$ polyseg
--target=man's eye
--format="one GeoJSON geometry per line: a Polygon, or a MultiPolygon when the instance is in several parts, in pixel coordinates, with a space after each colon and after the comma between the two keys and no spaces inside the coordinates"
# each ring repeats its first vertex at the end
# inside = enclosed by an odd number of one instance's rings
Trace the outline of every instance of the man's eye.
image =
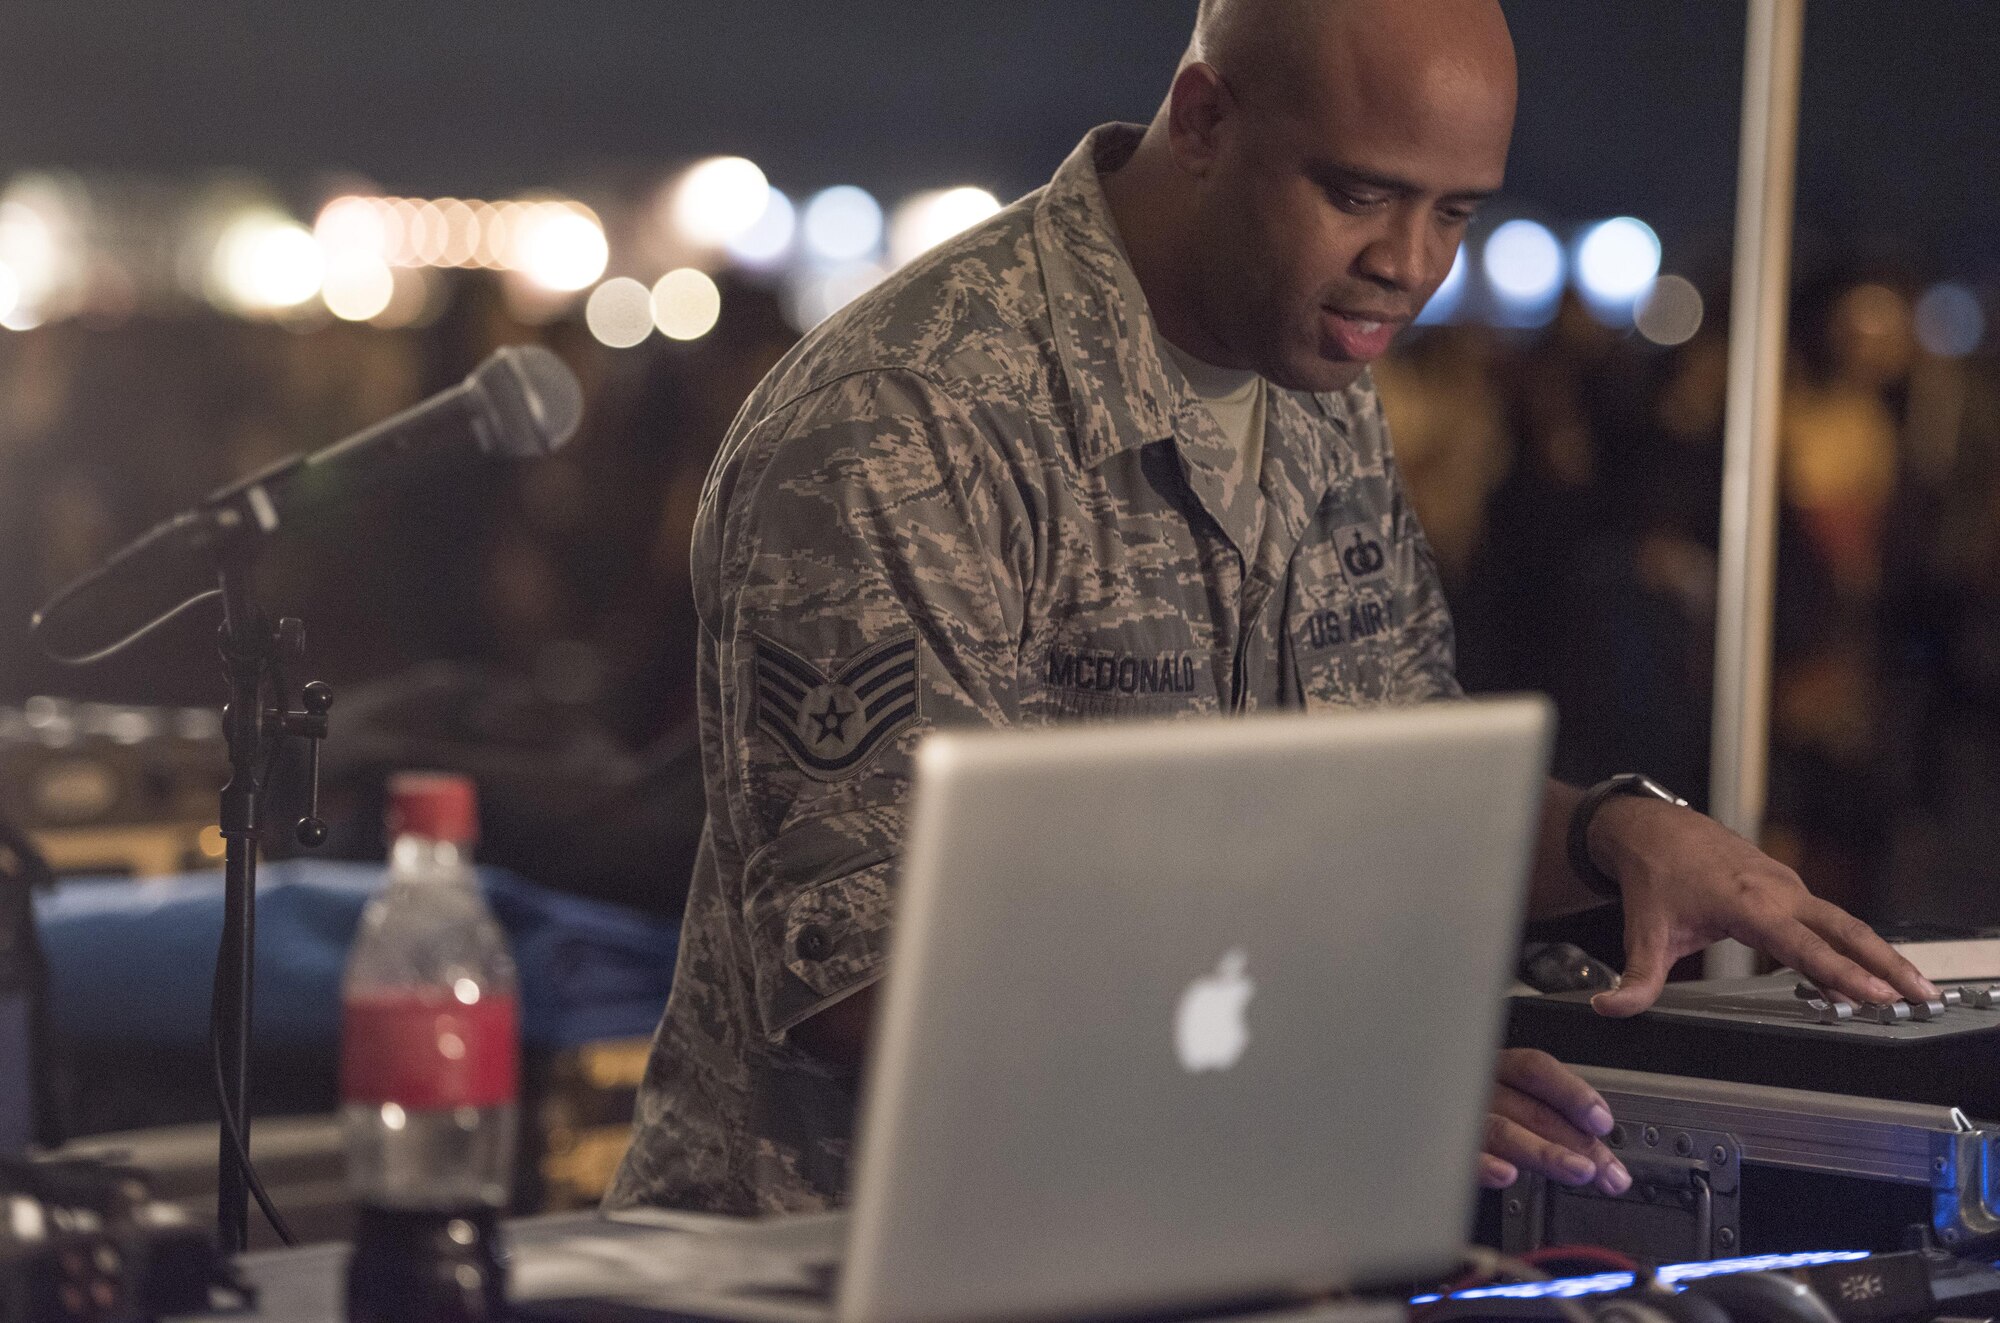
{"type": "Polygon", "coordinates": [[[1446,225],[1455,228],[1469,225],[1476,215],[1476,209],[1460,207],[1448,207],[1440,210],[1439,215],[1446,225]]]}
{"type": "Polygon", "coordinates": [[[1354,192],[1336,187],[1329,190],[1335,205],[1345,211],[1354,212],[1364,212],[1380,207],[1388,200],[1380,195],[1354,192]]]}

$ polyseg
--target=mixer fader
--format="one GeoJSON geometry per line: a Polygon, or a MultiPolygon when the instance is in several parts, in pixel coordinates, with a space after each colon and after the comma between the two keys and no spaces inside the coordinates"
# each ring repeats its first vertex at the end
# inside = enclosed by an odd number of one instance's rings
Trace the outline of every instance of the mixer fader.
{"type": "Polygon", "coordinates": [[[1938,999],[1914,1002],[1900,1000],[1887,1003],[1851,1003],[1830,994],[1810,983],[1798,982],[1793,989],[1794,997],[1804,1004],[1806,1020],[1820,1024],[1867,1023],[1887,1025],[1913,1021],[1928,1022],[1940,1020],[1952,1009],[2000,1010],[2000,984],[1983,983],[1944,987],[1938,999]]]}

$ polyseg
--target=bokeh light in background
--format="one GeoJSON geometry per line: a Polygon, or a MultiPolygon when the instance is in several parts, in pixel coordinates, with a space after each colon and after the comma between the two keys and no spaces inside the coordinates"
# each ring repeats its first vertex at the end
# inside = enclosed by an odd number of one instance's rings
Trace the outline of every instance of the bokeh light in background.
{"type": "Polygon", "coordinates": [[[725,251],[734,262],[754,270],[770,270],[780,265],[791,255],[797,230],[797,212],[789,197],[775,187],[767,190],[765,209],[754,223],[725,244],[725,251]]]}
{"type": "Polygon", "coordinates": [[[1844,356],[1862,366],[1863,372],[1900,372],[1906,365],[1904,359],[1914,347],[1914,312],[1910,300],[1898,289],[1872,280],[1849,289],[1834,302],[1826,333],[1844,356]]]}
{"type": "Polygon", "coordinates": [[[425,200],[416,204],[408,231],[412,258],[416,263],[429,266],[443,265],[447,243],[446,220],[443,210],[437,202],[425,200]]]}
{"type": "Polygon", "coordinates": [[[505,266],[513,217],[520,209],[519,204],[505,202],[497,204],[484,201],[472,201],[471,205],[477,230],[477,242],[471,260],[471,265],[489,269],[499,269],[505,266]]]}
{"type": "Polygon", "coordinates": [[[713,279],[703,272],[692,268],[681,268],[664,274],[652,289],[650,297],[653,324],[668,338],[679,341],[692,341],[707,335],[719,321],[721,302],[720,291],[713,279]]]}
{"type": "Polygon", "coordinates": [[[378,201],[350,195],[334,198],[323,207],[316,218],[313,229],[315,238],[329,255],[349,253],[363,254],[387,261],[400,241],[400,233],[393,242],[388,228],[395,212],[378,201]]]}
{"type": "Polygon", "coordinates": [[[511,263],[527,280],[544,290],[559,293],[578,292],[600,279],[609,261],[609,248],[602,226],[594,215],[575,203],[547,202],[534,205],[518,218],[511,239],[511,263]]]}
{"type": "Polygon", "coordinates": [[[311,231],[285,215],[271,210],[257,209],[244,212],[226,224],[215,247],[210,270],[212,294],[221,305],[248,316],[270,315],[299,307],[320,294],[327,260],[311,231]]]}
{"type": "Polygon", "coordinates": [[[0,262],[11,274],[14,291],[11,308],[0,314],[0,327],[24,331],[77,310],[81,303],[87,258],[75,215],[81,203],[73,188],[53,176],[28,174],[16,178],[0,196],[0,262]]]}
{"type": "Polygon", "coordinates": [[[1634,321],[1639,334],[1649,342],[1664,347],[1672,347],[1687,343],[1700,331],[1705,315],[1704,301],[1698,289],[1686,278],[1674,273],[1657,277],[1646,293],[1639,299],[1634,310],[1634,321]]]}
{"type": "Polygon", "coordinates": [[[455,198],[427,199],[346,195],[327,202],[314,221],[313,236],[332,266],[353,255],[365,255],[393,268],[455,267],[515,270],[545,293],[572,293],[587,288],[601,276],[609,260],[609,247],[602,224],[593,209],[573,200],[554,198],[496,203],[455,198]]]}
{"type": "Polygon", "coordinates": [[[959,187],[915,194],[903,201],[897,208],[889,229],[888,251],[891,264],[897,266],[907,263],[932,248],[996,214],[1002,205],[990,191],[974,187],[959,187]]]}
{"type": "MultiPolygon", "coordinates": [[[[998,212],[1004,203],[990,190],[964,185],[906,194],[889,211],[862,187],[839,184],[797,203],[747,157],[715,155],[635,189],[606,195],[610,225],[575,197],[548,192],[498,201],[343,194],[327,201],[310,224],[323,263],[317,297],[286,303],[312,280],[295,222],[264,193],[235,184],[217,191],[206,209],[175,216],[196,263],[179,274],[179,284],[237,315],[280,318],[295,326],[320,311],[379,327],[411,326],[438,315],[453,284],[425,274],[448,268],[481,268],[509,273],[501,288],[510,308],[532,325],[585,314],[586,298],[613,270],[650,288],[661,271],[737,269],[778,290],[788,322],[808,330],[901,266],[998,212]],[[227,288],[209,269],[224,228],[252,211],[285,230],[254,279],[243,274],[256,264],[238,252],[239,279],[227,288]]],[[[1462,245],[1443,284],[1417,318],[1421,326],[1476,319],[1505,329],[1546,326],[1568,281],[1598,319],[1660,345],[1680,344],[1699,331],[1704,310],[1696,289],[1677,277],[1661,292],[1662,244],[1654,229],[1636,217],[1620,216],[1561,231],[1519,215],[1462,245]]],[[[131,306],[133,279],[117,253],[99,251],[67,214],[89,215],[92,199],[54,175],[22,175],[0,195],[0,326],[27,327],[118,302],[94,292],[104,286],[131,306]]],[[[1985,310],[1971,288],[1937,286],[1924,306],[1922,342],[1944,357],[1975,351],[1985,340],[1985,310]]],[[[591,330],[620,343],[639,331],[634,290],[619,285],[601,297],[591,330]],[[615,306],[629,310],[623,319],[604,320],[615,306]]]]}
{"type": "Polygon", "coordinates": [[[599,342],[611,348],[629,348],[644,342],[654,330],[653,294],[641,281],[627,277],[616,277],[602,283],[591,293],[585,308],[586,326],[599,342]]]}
{"type": "Polygon", "coordinates": [[[827,263],[845,263],[872,256],[882,244],[884,224],[882,209],[874,197],[861,188],[849,185],[840,185],[821,191],[807,203],[803,218],[803,235],[807,251],[814,258],[827,263]]]}
{"type": "Polygon", "coordinates": [[[744,157],[714,157],[690,167],[671,190],[670,221],[681,237],[697,247],[718,248],[746,233],[761,219],[770,204],[771,189],[762,169],[744,157]]]}
{"type": "Polygon", "coordinates": [[[348,250],[327,254],[321,296],[330,313],[341,320],[364,322],[382,315],[389,307],[395,295],[395,273],[380,257],[366,251],[348,250]]]}
{"type": "Polygon", "coordinates": [[[472,266],[479,247],[479,230],[477,217],[471,205],[461,199],[449,198],[437,203],[436,209],[442,228],[436,264],[446,266],[472,266]]]}
{"type": "Polygon", "coordinates": [[[53,237],[46,221],[37,211],[24,202],[9,199],[0,202],[0,260],[7,264],[17,283],[17,303],[35,303],[40,290],[50,282],[55,258],[53,237]]]}
{"type": "Polygon", "coordinates": [[[1660,241],[1650,226],[1633,217],[1616,217],[1587,228],[1576,245],[1575,272],[1578,289],[1586,303],[1600,319],[1614,326],[1631,325],[1635,304],[1649,291],[1659,273],[1662,254],[1660,241]]]}
{"type": "Polygon", "coordinates": [[[1451,322],[1463,301],[1468,279],[1467,247],[1461,243],[1448,274],[1432,298],[1421,311],[1416,319],[1417,325],[1435,325],[1451,322]]]}
{"type": "MultiPolygon", "coordinates": [[[[436,272],[474,267],[508,273],[501,288],[510,308],[532,325],[578,315],[602,344],[634,346],[665,325],[686,340],[708,334],[718,295],[679,273],[734,268],[777,290],[788,322],[807,331],[902,266],[1002,209],[994,192],[968,185],[904,195],[888,213],[866,189],[832,186],[797,204],[746,157],[716,155],[627,194],[609,193],[611,227],[576,197],[547,192],[505,200],[393,197],[350,192],[330,198],[305,228],[256,183],[231,178],[179,197],[144,226],[116,210],[128,195],[99,196],[83,179],[50,172],[22,173],[0,188],[0,328],[28,329],[90,310],[114,322],[137,308],[195,296],[230,314],[300,327],[325,314],[384,329],[426,324],[440,313],[456,287],[436,272]],[[168,266],[117,243],[120,230],[156,234],[170,226],[168,266]],[[664,270],[677,277],[664,286],[656,325],[653,278],[664,270]],[[624,283],[604,281],[615,266],[624,283]]],[[[1622,215],[1561,231],[1520,216],[1462,245],[1443,284],[1416,320],[1423,326],[1472,319],[1517,330],[1545,326],[1567,281],[1599,320],[1661,346],[1682,345],[1701,331],[1706,310],[1700,292],[1682,276],[1662,274],[1662,241],[1644,220],[1622,215]]],[[[1844,300],[1841,324],[1860,336],[1919,343],[1934,357],[1963,358],[1987,344],[1988,311],[1975,287],[1951,281],[1931,287],[1913,309],[1909,296],[1873,286],[1844,300]]]]}
{"type": "Polygon", "coordinates": [[[1515,219],[1502,224],[1487,239],[1482,259],[1483,270],[1500,306],[1502,324],[1520,327],[1543,325],[1552,315],[1566,275],[1563,248],[1548,227],[1530,219],[1515,219]]]}
{"type": "Polygon", "coordinates": [[[1933,286],[1921,298],[1915,308],[1915,332],[1920,343],[1927,352],[1945,358],[1965,357],[1977,351],[1986,335],[1986,317],[1977,295],[1963,283],[1947,282],[1933,286]]]}

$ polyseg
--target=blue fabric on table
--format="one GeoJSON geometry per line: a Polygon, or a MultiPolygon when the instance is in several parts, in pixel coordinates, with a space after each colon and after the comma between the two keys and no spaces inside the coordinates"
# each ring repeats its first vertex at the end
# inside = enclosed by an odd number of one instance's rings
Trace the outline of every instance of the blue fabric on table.
{"type": "MultiPolygon", "coordinates": [[[[206,1047],[211,980],[222,916],[223,881],[217,872],[135,882],[127,879],[72,879],[36,901],[36,915],[50,967],[50,1006],[55,1032],[60,1039],[141,1042],[162,1047],[206,1047]]],[[[678,944],[678,923],[539,887],[505,870],[482,867],[478,873],[490,906],[508,935],[520,972],[524,1041],[532,1047],[558,1049],[590,1041],[651,1035],[665,1003],[678,944]]],[[[256,914],[255,1035],[258,1045],[300,1047],[338,1042],[340,978],[364,903],[387,881],[382,865],[297,859],[259,865],[256,914]]]]}

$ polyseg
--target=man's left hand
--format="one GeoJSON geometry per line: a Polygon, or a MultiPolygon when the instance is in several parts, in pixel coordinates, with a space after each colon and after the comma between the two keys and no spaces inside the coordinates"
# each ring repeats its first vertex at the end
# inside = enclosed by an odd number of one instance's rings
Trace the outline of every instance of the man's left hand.
{"type": "Polygon", "coordinates": [[[1727,936],[1762,951],[1834,995],[1856,1002],[1933,999],[1939,990],[1861,920],[1811,894],[1793,871],[1705,815],[1654,800],[1626,797],[1607,802],[1590,826],[1592,857],[1617,881],[1624,896],[1627,964],[1619,987],[1592,1000],[1600,1014],[1623,1017],[1637,1014],[1654,1004],[1674,962],[1727,936]]]}

